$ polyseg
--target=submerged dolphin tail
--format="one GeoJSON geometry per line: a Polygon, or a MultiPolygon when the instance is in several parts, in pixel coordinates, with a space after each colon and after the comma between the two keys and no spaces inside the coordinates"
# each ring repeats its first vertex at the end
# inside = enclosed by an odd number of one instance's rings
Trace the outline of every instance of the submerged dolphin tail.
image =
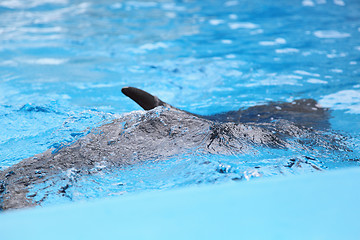
{"type": "Polygon", "coordinates": [[[150,110],[159,106],[161,106],[172,107],[166,103],[162,101],[157,97],[150,94],[149,93],[137,88],[131,87],[125,87],[121,90],[124,95],[125,95],[130,98],[138,104],[145,110],[150,110]]]}

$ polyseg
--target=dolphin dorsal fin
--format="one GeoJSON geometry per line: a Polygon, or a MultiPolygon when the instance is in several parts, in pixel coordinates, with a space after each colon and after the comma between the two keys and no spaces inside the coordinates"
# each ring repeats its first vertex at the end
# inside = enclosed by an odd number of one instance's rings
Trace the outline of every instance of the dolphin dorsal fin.
{"type": "Polygon", "coordinates": [[[138,104],[145,110],[150,110],[159,106],[166,106],[168,107],[169,105],[159,99],[158,97],[154,96],[147,92],[137,88],[131,87],[125,87],[121,90],[124,95],[125,95],[130,98],[138,104]]]}

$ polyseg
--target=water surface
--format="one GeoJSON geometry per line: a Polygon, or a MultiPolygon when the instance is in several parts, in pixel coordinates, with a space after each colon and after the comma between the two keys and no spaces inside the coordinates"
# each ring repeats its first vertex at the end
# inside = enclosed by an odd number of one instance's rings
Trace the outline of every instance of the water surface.
{"type": "Polygon", "coordinates": [[[0,168],[4,169],[26,158],[66,142],[73,142],[95,127],[110,121],[124,113],[140,109],[137,105],[121,94],[121,88],[129,85],[139,87],[156,95],[172,105],[194,113],[208,115],[252,106],[270,101],[289,101],[302,98],[312,98],[331,111],[331,128],[329,132],[343,136],[353,154],[321,151],[315,159],[313,151],[300,149],[292,151],[261,149],[256,154],[228,156],[216,155],[190,155],[177,156],[165,162],[151,162],[121,170],[71,178],[71,172],[64,173],[70,180],[44,183],[44,186],[34,186],[32,190],[38,192],[36,201],[48,194],[48,200],[43,205],[89,198],[103,197],[134,192],[173,188],[202,183],[212,183],[291,174],[300,174],[359,165],[360,117],[360,3],[356,0],[257,1],[183,0],[142,1],[18,0],[0,2],[0,168]],[[302,167],[287,168],[290,159],[296,159],[302,167]],[[71,186],[65,196],[57,193],[58,189],[67,185],[71,186]]]}

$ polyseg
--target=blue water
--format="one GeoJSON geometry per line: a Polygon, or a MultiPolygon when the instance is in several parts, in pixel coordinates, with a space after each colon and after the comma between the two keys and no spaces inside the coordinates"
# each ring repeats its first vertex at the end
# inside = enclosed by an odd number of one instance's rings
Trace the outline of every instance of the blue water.
{"type": "Polygon", "coordinates": [[[48,181],[42,186],[36,186],[31,190],[39,193],[36,197],[49,196],[43,205],[136,192],[175,188],[191,185],[241,180],[278,175],[311,173],[318,168],[325,170],[359,165],[360,113],[360,2],[356,0],[252,1],[190,1],[122,1],[18,0],[20,1],[0,1],[0,169],[4,169],[28,157],[65,142],[71,143],[97,126],[110,121],[125,113],[141,108],[121,94],[121,88],[128,85],[142,88],[174,106],[197,114],[211,114],[252,106],[270,101],[290,101],[301,98],[314,98],[322,105],[331,109],[331,130],[346,137],[346,142],[354,152],[351,156],[346,153],[326,151],[316,153],[305,149],[292,151],[260,149],[258,153],[233,156],[207,156],[192,154],[177,156],[165,162],[153,162],[116,171],[108,171],[71,180],[71,171],[63,174],[70,177],[70,183],[48,181]],[[296,158],[301,166],[294,170],[284,167],[291,158],[296,158]],[[68,183],[71,187],[66,196],[57,194],[57,190],[68,183]],[[315,155],[316,159],[307,158],[315,155]]]}

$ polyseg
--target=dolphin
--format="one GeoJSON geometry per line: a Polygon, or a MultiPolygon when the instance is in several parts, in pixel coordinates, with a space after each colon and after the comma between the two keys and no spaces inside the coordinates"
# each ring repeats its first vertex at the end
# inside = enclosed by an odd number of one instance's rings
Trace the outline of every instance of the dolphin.
{"type": "MultiPolygon", "coordinates": [[[[100,164],[109,168],[117,168],[150,160],[161,161],[182,154],[194,152],[201,154],[215,154],[228,155],[255,152],[258,147],[281,148],[298,148],[316,145],[331,149],[338,149],[341,144],[329,139],[329,135],[323,134],[322,129],[329,128],[329,113],[328,109],[320,107],[314,99],[302,99],[287,103],[274,102],[245,109],[207,116],[200,115],[181,110],[140,89],[132,87],[123,87],[122,92],[142,107],[146,111],[136,111],[125,114],[109,123],[96,128],[89,133],[71,144],[49,149],[44,152],[23,160],[16,164],[0,172],[0,206],[2,210],[40,205],[43,200],[35,201],[33,197],[28,195],[30,187],[54,179],[62,173],[70,170],[76,174],[91,174],[91,170],[100,164]],[[299,141],[306,138],[308,141],[299,141]],[[316,139],[312,141],[308,139],[316,139]]],[[[66,186],[58,191],[61,192],[66,191],[66,186]]]]}
{"type": "MultiPolygon", "coordinates": [[[[288,103],[272,102],[266,103],[268,104],[254,106],[244,110],[231,111],[223,113],[220,113],[208,116],[203,116],[186,112],[201,118],[202,118],[217,122],[251,123],[265,123],[280,119],[289,121],[299,126],[304,126],[310,128],[323,129],[328,129],[330,126],[328,119],[329,119],[329,109],[321,107],[314,99],[300,99],[288,103]]],[[[160,106],[180,110],[164,102],[157,97],[150,94],[140,89],[132,87],[124,87],[121,92],[129,97],[145,110],[150,110],[160,106]]]]}

